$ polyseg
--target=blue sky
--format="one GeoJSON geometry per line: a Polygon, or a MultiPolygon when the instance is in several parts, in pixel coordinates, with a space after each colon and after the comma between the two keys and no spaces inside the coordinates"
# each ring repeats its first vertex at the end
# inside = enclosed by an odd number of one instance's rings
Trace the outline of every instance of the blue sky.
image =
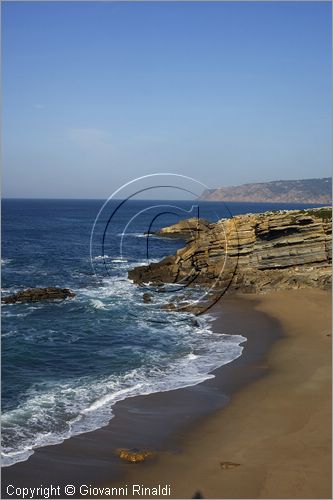
{"type": "Polygon", "coordinates": [[[331,4],[327,2],[243,2],[183,3],[8,2],[2,4],[3,138],[3,195],[13,197],[58,197],[103,198],[134,177],[161,171],[173,172],[192,176],[211,187],[283,179],[331,176],[331,4]]]}

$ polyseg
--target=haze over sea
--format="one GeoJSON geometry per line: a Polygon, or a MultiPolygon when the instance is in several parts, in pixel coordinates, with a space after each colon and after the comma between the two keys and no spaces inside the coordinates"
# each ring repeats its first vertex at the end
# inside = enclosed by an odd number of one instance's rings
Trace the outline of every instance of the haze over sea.
{"type": "MultiPolygon", "coordinates": [[[[213,317],[208,313],[195,319],[191,314],[164,311],[160,306],[173,300],[172,286],[168,293],[153,293],[153,303],[144,303],[142,296],[146,290],[131,283],[127,277],[127,271],[134,266],[147,263],[147,237],[144,233],[156,215],[151,230],[177,222],[178,218],[171,210],[161,210],[161,206],[175,206],[191,214],[192,201],[156,201],[132,200],[121,206],[107,226],[107,217],[97,231],[90,256],[90,237],[95,218],[102,204],[101,200],[39,200],[5,199],[2,206],[2,289],[4,296],[26,288],[51,286],[68,287],[76,293],[75,298],[62,301],[4,305],[2,328],[2,374],[3,378],[2,409],[3,464],[8,465],[28,458],[36,448],[61,441],[73,435],[102,427],[112,419],[112,406],[118,401],[134,395],[164,391],[197,384],[212,376],[211,371],[241,355],[244,337],[227,332],[213,333],[210,326],[213,317]],[[106,227],[104,249],[102,245],[103,232],[106,227]],[[154,210],[144,210],[155,205],[154,210]]],[[[229,203],[227,208],[220,202],[199,202],[200,216],[213,222],[220,218],[243,213],[304,207],[302,205],[229,203]]],[[[184,245],[183,241],[149,236],[149,261],[158,260],[184,245]]],[[[108,209],[108,217],[120,204],[114,200],[108,209]]],[[[200,291],[193,290],[193,301],[200,291]]]]}

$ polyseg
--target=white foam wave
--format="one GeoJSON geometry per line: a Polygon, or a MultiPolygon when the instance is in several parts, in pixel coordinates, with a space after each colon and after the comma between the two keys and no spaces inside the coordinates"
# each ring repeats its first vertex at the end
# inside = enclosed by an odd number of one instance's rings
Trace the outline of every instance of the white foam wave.
{"type": "Polygon", "coordinates": [[[93,261],[98,261],[111,260],[111,262],[120,263],[126,263],[129,261],[125,258],[118,257],[114,257],[107,255],[98,255],[92,258],[93,261]]]}
{"type": "Polygon", "coordinates": [[[96,261],[110,259],[111,257],[107,255],[99,255],[94,257],[91,259],[94,261],[96,261]]]}
{"type": "Polygon", "coordinates": [[[194,360],[198,358],[198,355],[194,354],[195,353],[190,353],[189,355],[188,353],[187,359],[190,360],[194,360]]]}
{"type": "MultiPolygon", "coordinates": [[[[154,353],[149,363],[118,377],[113,375],[98,380],[86,377],[69,382],[57,383],[44,383],[31,389],[26,400],[17,408],[3,414],[2,424],[3,432],[12,434],[15,439],[19,439],[19,449],[3,448],[3,466],[9,466],[16,462],[25,460],[32,454],[34,449],[51,444],[59,443],[72,436],[99,428],[107,424],[112,417],[112,408],[115,403],[132,396],[168,391],[197,384],[214,376],[211,372],[217,368],[232,361],[241,355],[243,347],[240,345],[246,340],[243,336],[212,333],[205,321],[201,316],[198,328],[191,325],[181,325],[188,336],[190,353],[172,361],[166,359],[164,363],[155,353],[159,363],[155,362],[154,353]]],[[[152,326],[158,334],[161,328],[152,326]]]]}
{"type": "Polygon", "coordinates": [[[91,299],[90,302],[95,309],[107,309],[107,307],[105,305],[101,300],[95,299],[91,299]]]}
{"type": "Polygon", "coordinates": [[[1,258],[1,266],[6,266],[4,265],[8,264],[12,262],[12,259],[6,258],[1,258]]]}
{"type": "Polygon", "coordinates": [[[139,233],[135,232],[133,233],[128,232],[124,233],[118,233],[117,236],[120,237],[127,237],[125,236],[140,238],[147,238],[148,235],[147,235],[143,233],[139,233]]]}
{"type": "Polygon", "coordinates": [[[3,332],[2,330],[1,334],[1,337],[4,338],[14,336],[17,334],[17,330],[13,329],[15,330],[11,330],[7,332],[3,332]]]}
{"type": "Polygon", "coordinates": [[[151,239],[168,240],[175,241],[175,238],[171,237],[158,235],[151,233],[149,235],[144,233],[133,232],[128,232],[124,233],[118,233],[117,236],[120,237],[124,238],[128,237],[137,238],[147,238],[151,239]]]}
{"type": "Polygon", "coordinates": [[[95,301],[96,306],[96,301],[101,302],[105,305],[104,301],[112,299],[112,298],[122,302],[134,299],[136,292],[130,281],[124,277],[117,277],[115,278],[107,278],[103,280],[102,286],[95,288],[83,288],[75,290],[77,294],[77,299],[83,298],[85,301],[87,298],[91,301],[95,301]]]}
{"type": "MultiPolygon", "coordinates": [[[[121,275],[104,279],[101,286],[76,289],[76,298],[69,303],[72,307],[89,307],[92,314],[102,314],[104,310],[112,309],[116,314],[134,314],[138,333],[148,331],[152,338],[161,339],[161,328],[166,329],[168,341],[177,346],[180,337],[185,351],[173,358],[158,351],[149,350],[140,368],[128,372],[120,376],[112,375],[96,378],[87,376],[68,381],[44,382],[29,389],[23,402],[15,409],[3,413],[2,426],[3,433],[11,445],[3,448],[3,465],[8,466],[19,461],[26,460],[36,448],[61,442],[72,436],[99,428],[107,424],[112,417],[112,408],[114,404],[128,397],[172,390],[197,384],[213,376],[211,372],[241,355],[244,337],[218,334],[211,331],[209,326],[214,317],[207,315],[196,319],[195,323],[188,321],[172,323],[172,319],[188,319],[194,316],[189,313],[169,313],[161,309],[160,305],[171,298],[169,294],[159,293],[154,294],[154,302],[147,308],[142,299],[143,289],[133,286],[125,271],[121,275]],[[169,323],[155,324],[156,320],[169,321],[169,323]]],[[[120,270],[126,270],[132,265],[124,259],[115,259],[120,270]]],[[[47,334],[47,341],[52,343],[53,335],[51,329],[47,334]]],[[[141,352],[133,347],[131,355],[141,356],[141,352]]],[[[111,348],[109,353],[104,349],[103,356],[110,357],[114,355],[111,348]]],[[[36,332],[25,332],[35,341],[36,332]]],[[[29,306],[29,314],[37,307],[43,306],[29,306]]],[[[135,262],[135,265],[146,265],[146,262],[135,262]]]]}

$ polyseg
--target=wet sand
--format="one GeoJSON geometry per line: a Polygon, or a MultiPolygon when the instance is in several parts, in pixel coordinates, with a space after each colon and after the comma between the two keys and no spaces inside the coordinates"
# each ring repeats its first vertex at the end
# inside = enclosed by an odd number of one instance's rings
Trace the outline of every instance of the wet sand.
{"type": "MultiPolygon", "coordinates": [[[[154,449],[158,452],[157,463],[153,465],[146,463],[135,466],[139,475],[154,465],[159,466],[160,459],[169,453],[171,457],[182,455],[183,449],[182,439],[191,427],[204,423],[209,415],[223,408],[228,404],[233,393],[267,372],[267,366],[262,364],[262,360],[274,341],[281,335],[281,328],[278,322],[265,313],[257,310],[256,306],[259,302],[254,298],[233,297],[225,299],[215,306],[213,313],[218,317],[213,326],[216,332],[232,334],[241,334],[247,338],[242,356],[214,372],[215,377],[196,386],[167,392],[135,397],[118,403],[114,407],[114,416],[107,427],[74,437],[58,445],[44,447],[39,449],[26,461],[2,469],[2,498],[12,498],[7,493],[7,487],[10,483],[15,487],[60,486],[62,498],[66,497],[64,490],[65,484],[73,484],[78,492],[81,483],[95,486],[128,482],[128,476],[133,466],[120,461],[115,452],[118,447],[154,449]]],[[[80,497],[76,493],[74,498],[80,497]]]]}
{"type": "MultiPolygon", "coordinates": [[[[192,498],[198,490],[204,498],[331,498],[331,340],[330,293],[317,290],[276,293],[258,297],[253,296],[226,298],[217,305],[215,311],[219,316],[214,325],[214,330],[222,333],[241,334],[248,338],[241,357],[215,371],[215,378],[193,387],[128,399],[114,406],[115,416],[106,428],[69,439],[61,444],[40,449],[27,461],[2,470],[2,498],[12,498],[5,493],[7,485],[21,486],[60,485],[61,499],[66,497],[63,489],[65,484],[74,484],[78,492],[81,484],[96,486],[128,486],[129,494],[125,497],[144,498],[149,496],[131,495],[131,484],[142,484],[146,487],[170,484],[171,494],[165,498],[192,498]],[[157,459],[134,465],[120,462],[115,453],[117,447],[149,448],[157,451],[157,459]],[[233,462],[241,465],[225,469],[221,467],[220,462],[233,462]]],[[[66,498],[80,498],[76,494],[66,498]]]]}
{"type": "MultiPolygon", "coordinates": [[[[331,293],[315,290],[299,290],[272,294],[261,297],[259,303],[253,301],[256,309],[278,320],[282,326],[285,333],[284,337],[274,344],[261,368],[268,371],[266,375],[236,392],[227,407],[196,425],[181,437],[182,453],[162,455],[157,463],[146,467],[133,467],[127,482],[140,483],[146,486],[167,483],[171,485],[171,498],[192,498],[198,491],[203,498],[331,498],[331,408],[331,293]],[[220,466],[225,461],[241,464],[227,469],[220,466]]],[[[248,297],[249,303],[255,299],[248,297]]]]}

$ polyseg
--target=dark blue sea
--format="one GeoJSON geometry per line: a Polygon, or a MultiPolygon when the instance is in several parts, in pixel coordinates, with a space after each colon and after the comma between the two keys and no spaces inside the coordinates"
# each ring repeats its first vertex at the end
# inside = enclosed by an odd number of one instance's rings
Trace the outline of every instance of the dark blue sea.
{"type": "Polygon", "coordinates": [[[175,240],[148,236],[144,233],[177,222],[181,214],[204,217],[213,222],[220,218],[243,213],[295,208],[301,205],[245,204],[229,203],[227,207],[217,202],[198,202],[182,201],[113,201],[105,206],[101,200],[21,200],[7,199],[2,201],[2,292],[4,296],[26,288],[51,286],[68,287],[76,293],[75,298],[62,301],[6,305],[2,307],[2,429],[3,463],[9,465],[28,458],[36,448],[49,444],[58,443],[74,435],[102,427],[112,419],[112,407],[116,402],[134,395],[163,391],[197,384],[212,376],[211,371],[241,355],[245,337],[227,332],[213,333],[210,327],[213,317],[209,314],[201,316],[194,322],[191,313],[169,313],[160,307],[173,299],[172,286],[167,294],[155,293],[153,303],[144,303],[142,296],[147,289],[133,284],[127,277],[128,270],[135,266],[156,261],[180,248],[185,243],[175,240]]]}

